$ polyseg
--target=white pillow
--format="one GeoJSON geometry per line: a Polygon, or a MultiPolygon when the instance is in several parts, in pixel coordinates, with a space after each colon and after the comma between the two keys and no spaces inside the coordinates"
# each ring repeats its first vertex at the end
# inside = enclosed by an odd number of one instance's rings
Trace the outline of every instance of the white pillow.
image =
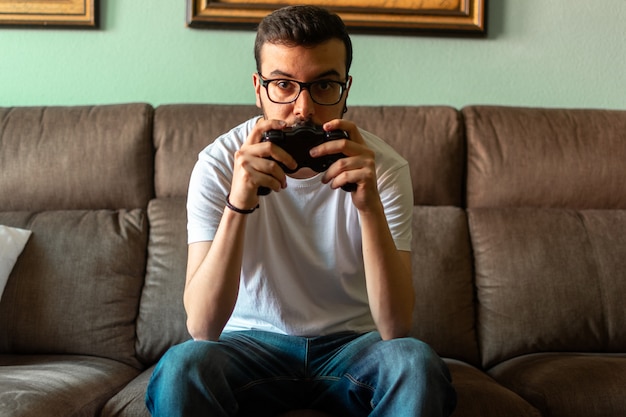
{"type": "Polygon", "coordinates": [[[21,229],[0,225],[0,300],[9,276],[16,262],[18,257],[22,252],[32,232],[28,230],[21,229]]]}

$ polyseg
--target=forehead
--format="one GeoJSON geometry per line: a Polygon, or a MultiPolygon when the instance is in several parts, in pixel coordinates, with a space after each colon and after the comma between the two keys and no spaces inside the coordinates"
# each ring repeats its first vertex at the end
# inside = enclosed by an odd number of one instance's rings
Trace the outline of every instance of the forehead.
{"type": "Polygon", "coordinates": [[[343,77],[346,72],[346,53],[345,46],[341,40],[337,39],[332,39],[314,46],[291,45],[279,43],[264,43],[260,50],[261,64],[261,71],[265,77],[274,74],[280,74],[287,75],[297,78],[309,78],[319,76],[322,74],[335,73],[339,76],[343,77]]]}

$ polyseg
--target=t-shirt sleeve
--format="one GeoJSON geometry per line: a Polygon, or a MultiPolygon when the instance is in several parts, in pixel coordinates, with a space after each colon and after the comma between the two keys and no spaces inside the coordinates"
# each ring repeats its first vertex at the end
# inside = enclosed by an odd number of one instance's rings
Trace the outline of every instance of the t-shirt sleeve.
{"type": "Polygon", "coordinates": [[[257,118],[253,118],[241,124],[218,138],[200,152],[198,159],[192,171],[189,184],[187,200],[187,221],[188,243],[203,241],[213,241],[224,210],[226,197],[230,189],[233,174],[234,154],[243,144],[251,128],[256,122],[257,118]]]}
{"type": "Polygon", "coordinates": [[[413,191],[408,164],[404,164],[382,175],[379,179],[379,191],[392,237],[398,250],[411,251],[412,233],[413,191]]]}
{"type": "Polygon", "coordinates": [[[234,152],[231,146],[218,139],[201,152],[195,165],[190,178],[187,201],[187,221],[188,243],[203,241],[213,241],[225,207],[225,203],[232,179],[234,152]]]}
{"type": "Polygon", "coordinates": [[[187,221],[188,243],[192,243],[202,241],[212,241],[216,233],[220,218],[223,211],[223,204],[218,203],[225,200],[225,194],[214,180],[214,170],[207,161],[201,158],[196,163],[192,172],[190,179],[187,202],[187,221]]]}

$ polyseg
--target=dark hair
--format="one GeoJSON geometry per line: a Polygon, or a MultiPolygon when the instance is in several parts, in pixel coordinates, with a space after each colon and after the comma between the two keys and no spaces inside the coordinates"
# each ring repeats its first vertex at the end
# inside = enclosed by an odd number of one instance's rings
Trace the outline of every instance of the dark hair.
{"type": "Polygon", "coordinates": [[[323,8],[314,6],[289,6],[277,10],[265,17],[258,26],[254,49],[257,71],[261,72],[261,48],[265,43],[280,44],[291,46],[298,46],[313,47],[332,39],[339,39],[344,43],[346,51],[346,77],[349,72],[352,60],[352,44],[345,25],[340,17],[323,8]]]}

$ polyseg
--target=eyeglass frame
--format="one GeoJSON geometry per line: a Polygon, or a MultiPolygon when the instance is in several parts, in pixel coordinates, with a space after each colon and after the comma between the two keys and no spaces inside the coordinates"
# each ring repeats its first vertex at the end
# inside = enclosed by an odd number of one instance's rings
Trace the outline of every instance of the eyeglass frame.
{"type": "Polygon", "coordinates": [[[326,106],[333,106],[339,104],[348,88],[349,80],[344,82],[343,81],[329,80],[318,80],[310,82],[302,82],[287,78],[282,78],[266,79],[260,72],[256,72],[259,77],[261,86],[265,88],[268,99],[275,104],[290,104],[295,102],[299,97],[303,89],[306,89],[309,93],[313,102],[319,105],[326,106]],[[341,89],[341,93],[337,101],[331,104],[319,103],[310,93],[310,86],[320,82],[332,82],[340,85],[341,89]],[[299,85],[299,90],[296,96],[291,101],[283,102],[273,100],[270,96],[268,89],[269,83],[276,81],[287,81],[295,83],[299,85]]]}

